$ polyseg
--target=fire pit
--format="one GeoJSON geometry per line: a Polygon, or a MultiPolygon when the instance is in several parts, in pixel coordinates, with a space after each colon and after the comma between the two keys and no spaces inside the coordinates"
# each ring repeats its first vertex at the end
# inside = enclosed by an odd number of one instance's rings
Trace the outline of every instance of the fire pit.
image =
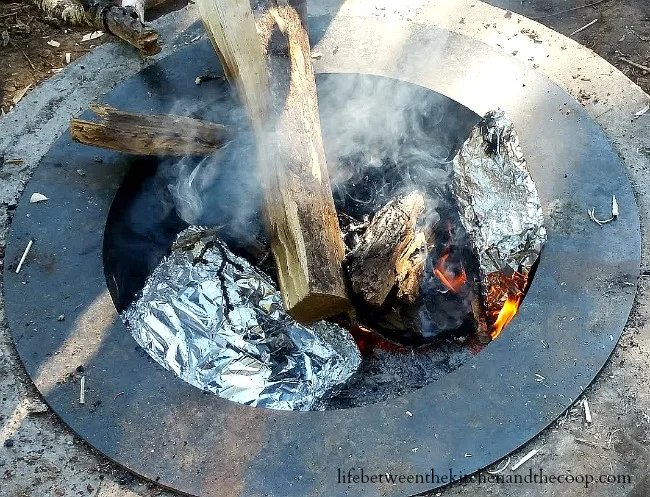
{"type": "MultiPolygon", "coordinates": [[[[365,357],[360,375],[356,374],[344,391],[326,404],[329,408],[353,407],[381,401],[414,390],[454,370],[484,347],[476,338],[467,288],[459,280],[454,288],[443,272],[463,269],[462,250],[471,260],[471,248],[462,246],[468,238],[452,232],[463,230],[449,198],[452,159],[480,117],[465,107],[437,93],[407,83],[375,76],[325,74],[318,77],[320,107],[326,143],[335,144],[335,150],[329,150],[330,164],[338,164],[334,174],[335,202],[347,237],[357,236],[350,226],[371,215],[402,190],[420,188],[436,209],[427,216],[445,216],[446,220],[434,221],[436,247],[427,259],[418,302],[404,307],[398,301],[379,319],[373,319],[373,307],[358,303],[359,324],[342,317],[333,321],[353,333],[365,357]],[[374,133],[346,123],[356,120],[364,128],[369,120],[378,124],[374,133]],[[397,313],[405,308],[410,315],[402,318],[397,313]]],[[[242,260],[275,279],[275,272],[262,224],[259,183],[250,173],[250,165],[256,162],[252,139],[245,130],[217,159],[136,159],[115,198],[107,223],[104,246],[106,279],[117,309],[123,313],[137,298],[147,279],[168,253],[178,233],[188,225],[178,215],[190,222],[217,227],[216,233],[242,260]]],[[[191,379],[195,386],[215,391],[215,373],[209,373],[216,352],[205,347],[206,333],[194,334],[188,331],[201,322],[185,325],[186,333],[169,313],[183,316],[203,298],[210,302],[213,298],[193,295],[183,307],[173,311],[176,300],[154,290],[148,298],[155,308],[143,304],[131,311],[131,328],[141,345],[162,365],[191,379]],[[171,326],[168,336],[163,329],[171,326]]],[[[232,114],[230,99],[219,97],[210,112],[220,116],[232,114]]],[[[180,270],[163,267],[152,287],[164,286],[180,270]]],[[[229,85],[224,81],[212,85],[214,91],[229,95],[229,85]]],[[[283,406],[292,395],[288,390],[283,395],[283,406]]],[[[238,392],[233,398],[248,398],[238,392]]]]}
{"type": "MultiPolygon", "coordinates": [[[[524,303],[504,333],[468,362],[431,383],[404,395],[358,408],[321,412],[285,412],[242,406],[199,391],[156,365],[136,344],[120,320],[109,293],[110,287],[119,308],[130,299],[120,271],[129,271],[123,247],[116,251],[119,227],[139,225],[137,219],[115,224],[121,204],[113,204],[116,193],[127,199],[145,183],[154,166],[73,144],[65,135],[51,149],[32,179],[14,220],[5,273],[7,312],[17,348],[28,372],[56,413],[89,443],[115,461],[148,478],[193,495],[272,495],[347,494],[348,484],[341,484],[338,469],[377,474],[443,473],[466,474],[486,466],[523,444],[563,412],[596,375],[612,351],[629,313],[639,269],[639,232],[635,201],[621,165],[602,132],[576,104],[569,115],[557,111],[571,98],[548,80],[470,40],[430,29],[424,37],[420,31],[417,42],[422,46],[444,36],[451,56],[440,58],[446,75],[410,71],[399,64],[392,70],[374,65],[371,57],[350,57],[345,50],[324,57],[321,69],[333,73],[365,73],[405,80],[446,93],[479,63],[526,81],[485,99],[487,108],[504,107],[514,121],[547,217],[548,240],[524,303]],[[594,206],[605,212],[615,194],[622,216],[601,228],[587,218],[586,208],[594,206]],[[47,189],[58,199],[27,211],[30,193],[47,189]],[[20,274],[13,272],[28,240],[37,240],[20,274]],[[85,403],[79,404],[80,377],[85,376],[85,403]],[[117,210],[107,227],[111,205],[117,210]]],[[[177,104],[168,95],[183,95],[183,107],[197,108],[208,87],[194,85],[194,76],[218,66],[208,42],[187,47],[120,85],[106,97],[106,103],[136,111],[170,112],[177,104]]],[[[134,258],[150,257],[140,279],[149,273],[182,225],[160,216],[159,239],[131,251],[134,258]]],[[[357,495],[406,495],[422,492],[446,483],[441,478],[394,485],[385,483],[354,486],[357,495]]],[[[344,18],[331,25],[326,36],[367,48],[356,36],[372,33],[372,27],[354,18],[344,18]]],[[[476,121],[477,115],[445,97],[431,95],[432,99],[450,106],[460,125],[450,127],[451,149],[476,121]]],[[[311,32],[321,36],[323,19],[315,19],[311,32]]],[[[348,77],[332,73],[318,81],[348,77]]],[[[148,212],[159,213],[154,203],[148,212]]]]}

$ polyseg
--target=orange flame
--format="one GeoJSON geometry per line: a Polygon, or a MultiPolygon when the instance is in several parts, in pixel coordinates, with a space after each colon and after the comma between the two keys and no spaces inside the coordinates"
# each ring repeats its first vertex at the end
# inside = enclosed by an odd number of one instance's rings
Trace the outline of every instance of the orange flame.
{"type": "Polygon", "coordinates": [[[513,296],[509,295],[498,315],[490,331],[491,338],[494,340],[510,322],[517,313],[522,297],[521,293],[513,296]]]}
{"type": "Polygon", "coordinates": [[[406,350],[405,348],[397,344],[386,339],[370,328],[364,326],[360,324],[348,327],[349,330],[356,342],[362,355],[369,356],[377,349],[394,352],[398,352],[406,350]]]}
{"type": "Polygon", "coordinates": [[[467,280],[466,274],[464,268],[461,267],[461,274],[456,274],[446,267],[446,262],[449,256],[449,252],[445,252],[440,258],[433,272],[436,277],[441,281],[446,288],[455,293],[460,293],[467,280]]]}

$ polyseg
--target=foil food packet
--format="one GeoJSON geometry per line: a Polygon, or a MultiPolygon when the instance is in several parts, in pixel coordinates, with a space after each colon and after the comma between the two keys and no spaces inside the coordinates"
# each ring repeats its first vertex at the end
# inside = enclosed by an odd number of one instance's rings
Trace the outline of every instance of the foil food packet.
{"type": "Polygon", "coordinates": [[[520,301],[525,290],[530,270],[537,259],[546,240],[546,233],[540,199],[535,185],[530,175],[512,123],[502,110],[488,112],[474,128],[453,161],[452,193],[457,205],[462,225],[467,232],[479,262],[480,289],[487,312],[488,320],[493,322],[508,299],[520,301]]]}
{"type": "Polygon", "coordinates": [[[234,255],[217,237],[215,231],[191,226],[181,233],[174,244],[172,253],[159,264],[147,280],[140,297],[125,310],[122,317],[136,340],[156,362],[193,386],[236,402],[252,406],[286,410],[310,410],[322,408],[327,398],[335,394],[358,368],[361,361],[359,351],[350,333],[337,325],[323,321],[309,327],[298,324],[284,311],[281,295],[269,277],[241,258],[234,255]]]}

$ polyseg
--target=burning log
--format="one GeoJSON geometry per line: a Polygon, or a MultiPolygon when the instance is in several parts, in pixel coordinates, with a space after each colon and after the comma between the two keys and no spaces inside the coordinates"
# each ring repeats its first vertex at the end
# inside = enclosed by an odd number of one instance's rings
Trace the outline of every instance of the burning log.
{"type": "Polygon", "coordinates": [[[473,278],[469,281],[463,262],[458,269],[449,264],[448,260],[452,254],[452,244],[454,240],[454,234],[450,224],[449,230],[450,244],[443,251],[437,262],[436,266],[433,273],[438,279],[447,289],[455,294],[469,299],[471,315],[473,319],[476,335],[479,342],[486,344],[491,340],[490,329],[488,324],[486,311],[481,292],[480,285],[473,278]]]}
{"type": "Polygon", "coordinates": [[[134,0],[128,5],[119,6],[107,0],[31,0],[34,4],[48,15],[63,20],[66,24],[77,25],[86,25],[98,30],[107,30],[114,35],[139,49],[143,55],[149,56],[160,52],[161,48],[158,43],[159,34],[154,30],[144,25],[141,16],[144,12],[143,0],[134,0]]]}
{"type": "Polygon", "coordinates": [[[263,182],[265,216],[285,307],[292,316],[304,324],[344,312],[350,309],[342,267],[344,248],[334,205],[321,134],[315,83],[306,24],[306,5],[304,0],[289,0],[280,4],[270,0],[255,1],[255,15],[248,1],[234,0],[199,0],[199,6],[203,22],[224,67],[227,79],[236,86],[249,115],[257,142],[260,175],[263,182]]]}
{"type": "Polygon", "coordinates": [[[406,195],[401,195],[389,202],[376,213],[357,246],[348,256],[348,273],[353,291],[361,296],[367,303],[378,307],[382,306],[393,288],[397,288],[397,297],[407,303],[413,303],[417,298],[427,256],[427,242],[428,234],[418,229],[418,222],[424,212],[425,204],[423,195],[417,191],[406,195]]]}
{"type": "Polygon", "coordinates": [[[230,138],[230,134],[225,126],[188,117],[169,115],[145,115],[121,111],[105,105],[93,104],[90,109],[102,119],[98,122],[89,121],[76,118],[71,119],[70,128],[72,139],[80,143],[136,155],[155,156],[169,155],[174,156],[205,156],[224,146],[230,138]]]}

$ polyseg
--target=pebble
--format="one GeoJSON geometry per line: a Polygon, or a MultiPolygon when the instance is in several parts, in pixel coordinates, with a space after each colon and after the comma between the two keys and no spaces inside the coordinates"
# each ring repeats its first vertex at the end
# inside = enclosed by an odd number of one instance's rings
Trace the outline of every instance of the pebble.
{"type": "Polygon", "coordinates": [[[14,445],[14,440],[10,438],[4,441],[4,446],[7,447],[13,447],[14,445]]]}
{"type": "Polygon", "coordinates": [[[46,413],[48,410],[48,406],[44,403],[40,401],[36,400],[31,402],[28,404],[27,409],[29,415],[34,415],[46,413]]]}

